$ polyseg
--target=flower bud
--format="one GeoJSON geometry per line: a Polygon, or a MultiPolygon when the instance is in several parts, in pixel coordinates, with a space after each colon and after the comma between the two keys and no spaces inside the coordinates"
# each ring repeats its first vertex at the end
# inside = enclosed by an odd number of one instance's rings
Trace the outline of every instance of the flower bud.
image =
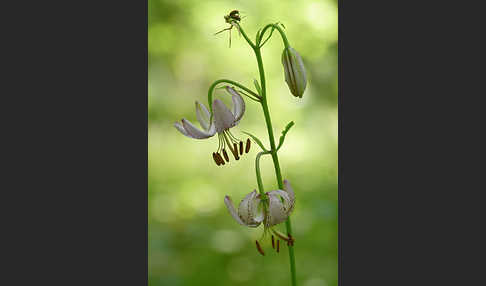
{"type": "Polygon", "coordinates": [[[303,63],[302,59],[298,53],[291,47],[289,47],[284,49],[282,56],[282,63],[284,67],[285,80],[287,83],[292,94],[296,97],[302,98],[304,92],[306,87],[307,81],[306,72],[303,63]]]}

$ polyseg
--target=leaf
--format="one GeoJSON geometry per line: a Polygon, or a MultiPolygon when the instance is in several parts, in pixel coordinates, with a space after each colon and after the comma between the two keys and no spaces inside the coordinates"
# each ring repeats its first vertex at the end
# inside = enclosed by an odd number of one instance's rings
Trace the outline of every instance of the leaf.
{"type": "Polygon", "coordinates": [[[241,131],[244,133],[248,135],[261,147],[263,151],[268,152],[268,151],[264,146],[262,142],[255,136],[247,132],[241,131]]]}
{"type": "Polygon", "coordinates": [[[289,122],[283,131],[282,130],[282,135],[281,135],[279,140],[279,144],[277,148],[277,152],[283,144],[285,137],[287,133],[290,129],[295,123],[292,120],[290,123],[289,122]]]}
{"type": "MultiPolygon", "coordinates": [[[[275,28],[273,25],[271,31],[269,35],[265,40],[264,42],[259,45],[260,48],[263,47],[264,44],[269,40],[272,35],[274,30],[275,30],[275,28]]],[[[265,35],[263,34],[264,35],[259,35],[262,37],[265,35]]]]}
{"type": "Polygon", "coordinates": [[[254,80],[254,84],[257,91],[260,96],[262,96],[261,89],[261,88],[257,80],[255,78],[254,80]]]}

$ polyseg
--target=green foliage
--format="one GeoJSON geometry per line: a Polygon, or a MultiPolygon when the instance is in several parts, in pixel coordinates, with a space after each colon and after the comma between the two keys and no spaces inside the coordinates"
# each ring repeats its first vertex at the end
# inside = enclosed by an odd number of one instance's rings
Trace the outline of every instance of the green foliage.
{"type": "Polygon", "coordinates": [[[264,146],[260,139],[259,138],[251,134],[252,133],[242,131],[242,133],[249,135],[253,140],[255,142],[259,145],[262,150],[268,152],[268,151],[264,146]]]}
{"type": "Polygon", "coordinates": [[[291,123],[290,121],[282,132],[282,136],[281,134],[279,141],[279,144],[277,148],[277,152],[280,149],[285,139],[285,137],[287,133],[294,124],[294,123],[292,120],[291,123]]]}

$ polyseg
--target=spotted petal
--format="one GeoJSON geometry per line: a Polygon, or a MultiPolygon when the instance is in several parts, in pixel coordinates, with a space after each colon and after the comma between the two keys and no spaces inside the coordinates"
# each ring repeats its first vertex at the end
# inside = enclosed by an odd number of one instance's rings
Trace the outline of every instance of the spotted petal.
{"type": "Polygon", "coordinates": [[[227,207],[228,210],[232,216],[238,223],[242,225],[247,226],[241,219],[238,215],[237,211],[236,210],[230,197],[229,196],[225,196],[224,202],[227,207]]]}
{"type": "Polygon", "coordinates": [[[216,132],[220,133],[227,129],[233,127],[235,122],[235,118],[233,114],[224,104],[221,100],[217,99],[216,98],[213,102],[212,107],[216,132]]]}
{"type": "Polygon", "coordinates": [[[257,194],[256,189],[254,191],[248,194],[242,201],[239,206],[238,210],[238,214],[241,219],[247,226],[252,227],[257,227],[262,222],[264,217],[263,212],[259,207],[261,200],[257,194]]]}
{"type": "Polygon", "coordinates": [[[275,190],[268,193],[269,199],[269,204],[267,220],[267,226],[272,226],[280,223],[286,220],[287,218],[293,210],[295,202],[295,197],[292,189],[289,182],[286,179],[284,182],[284,190],[275,190]]]}
{"type": "Polygon", "coordinates": [[[283,181],[284,185],[284,191],[286,191],[288,193],[289,197],[293,203],[295,200],[295,195],[292,187],[291,186],[289,181],[287,180],[285,180],[283,181]]]}

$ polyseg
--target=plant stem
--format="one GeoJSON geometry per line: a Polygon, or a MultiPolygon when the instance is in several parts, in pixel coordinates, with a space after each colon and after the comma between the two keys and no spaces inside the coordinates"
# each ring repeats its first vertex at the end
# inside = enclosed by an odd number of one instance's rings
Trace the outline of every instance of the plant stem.
{"type": "MultiPolygon", "coordinates": [[[[253,48],[255,55],[257,59],[260,77],[260,83],[262,92],[261,97],[261,103],[263,110],[269,138],[271,148],[270,153],[272,157],[273,161],[278,185],[279,189],[283,189],[283,182],[274,138],[272,124],[267,102],[266,91],[266,86],[264,70],[263,65],[260,48],[254,45],[250,41],[249,43],[253,48]]],[[[296,275],[295,258],[293,246],[289,245],[288,247],[289,251],[289,255],[292,286],[297,286],[296,275]]],[[[286,227],[287,235],[291,235],[292,231],[290,217],[286,221],[286,227]]],[[[243,30],[240,27],[242,34],[245,35],[243,30]]],[[[248,42],[250,40],[245,36],[248,42]]]]}
{"type": "MultiPolygon", "coordinates": [[[[272,124],[268,107],[266,93],[266,85],[263,64],[259,44],[261,39],[257,39],[257,43],[256,45],[251,41],[238,23],[234,22],[238,26],[241,33],[254,51],[257,60],[260,77],[260,84],[262,92],[260,102],[262,106],[265,118],[271,148],[270,153],[272,157],[275,169],[276,176],[279,189],[283,189],[283,184],[281,172],[278,159],[277,150],[276,150],[272,124]]],[[[293,245],[288,245],[292,286],[297,286],[296,277],[295,259],[293,245]]],[[[292,232],[291,225],[290,216],[286,221],[286,225],[287,235],[290,236],[292,232]]],[[[282,36],[283,41],[286,48],[288,47],[288,42],[283,32],[278,25],[274,27],[279,31],[282,36]]],[[[259,179],[259,188],[261,183],[261,179],[258,167],[257,176],[259,179]]],[[[269,25],[267,25],[260,35],[262,38],[262,36],[269,25]]]]}

